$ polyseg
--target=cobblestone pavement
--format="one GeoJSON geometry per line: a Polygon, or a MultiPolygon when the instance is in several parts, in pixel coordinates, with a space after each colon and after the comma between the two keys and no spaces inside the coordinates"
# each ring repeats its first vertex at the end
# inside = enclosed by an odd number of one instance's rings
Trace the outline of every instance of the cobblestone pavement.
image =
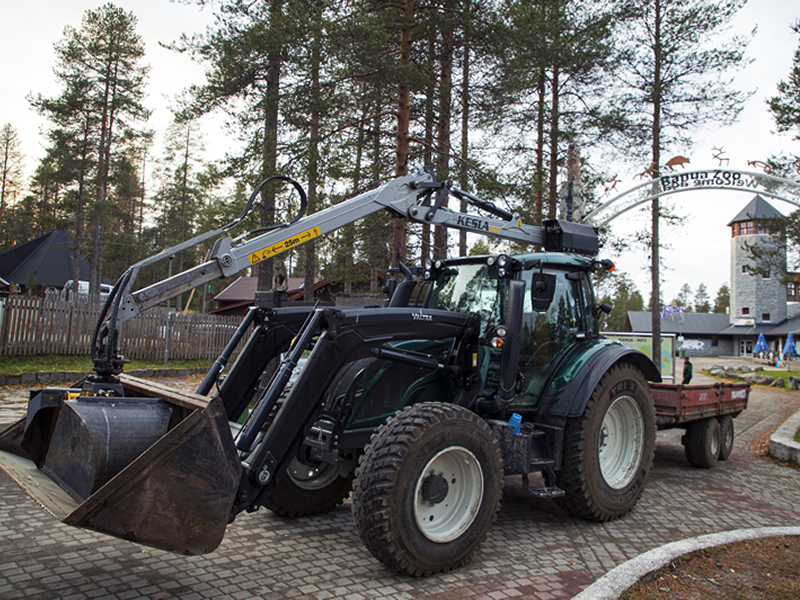
{"type": "Polygon", "coordinates": [[[42,511],[4,474],[0,474],[0,598],[123,599],[281,598],[358,600],[383,598],[441,600],[524,598],[570,598],[618,564],[666,543],[703,534],[743,528],[800,525],[800,470],[782,467],[754,456],[748,448],[800,407],[800,392],[760,388],[753,390],[749,408],[736,420],[737,436],[732,458],[711,470],[693,469],[685,460],[678,430],[659,432],[654,467],[642,499],[628,516],[610,523],[588,523],[571,517],[550,501],[524,494],[517,478],[507,478],[501,511],[488,539],[471,563],[458,570],[421,580],[393,574],[376,561],[361,544],[353,525],[349,501],[328,515],[298,519],[283,519],[266,510],[240,516],[228,529],[223,543],[214,553],[200,557],[179,556],[65,526],[42,511]]]}

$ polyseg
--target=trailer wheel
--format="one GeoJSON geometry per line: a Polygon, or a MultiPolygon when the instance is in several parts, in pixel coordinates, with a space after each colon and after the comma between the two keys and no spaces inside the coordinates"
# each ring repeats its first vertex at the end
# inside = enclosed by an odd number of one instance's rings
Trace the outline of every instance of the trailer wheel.
{"type": "Polygon", "coordinates": [[[720,426],[720,445],[719,460],[723,461],[728,459],[732,452],[735,439],[734,422],[733,418],[729,415],[725,415],[719,418],[720,426]]]}
{"type": "Polygon", "coordinates": [[[700,468],[711,468],[715,466],[720,455],[721,444],[720,423],[714,416],[689,423],[683,439],[686,458],[691,465],[700,468]]]}
{"type": "Polygon", "coordinates": [[[649,386],[641,371],[631,365],[621,364],[611,368],[601,379],[588,402],[583,416],[568,420],[565,431],[562,467],[558,483],[566,494],[556,502],[573,515],[596,521],[607,521],[620,517],[631,510],[643,491],[645,481],[653,460],[655,441],[655,418],[652,398],[649,386]]]}
{"type": "Polygon", "coordinates": [[[503,482],[502,460],[498,442],[488,425],[477,415],[459,406],[439,403],[421,403],[406,408],[388,420],[370,439],[357,471],[353,497],[353,511],[355,523],[363,542],[374,557],[393,570],[415,576],[425,576],[457,567],[467,562],[482,543],[499,509],[503,482]]]}
{"type": "Polygon", "coordinates": [[[349,478],[341,477],[336,466],[327,463],[310,461],[302,457],[303,447],[298,455],[293,459],[283,477],[264,501],[264,506],[275,513],[285,517],[300,517],[324,513],[332,510],[347,498],[351,490],[351,482],[349,478]]]}

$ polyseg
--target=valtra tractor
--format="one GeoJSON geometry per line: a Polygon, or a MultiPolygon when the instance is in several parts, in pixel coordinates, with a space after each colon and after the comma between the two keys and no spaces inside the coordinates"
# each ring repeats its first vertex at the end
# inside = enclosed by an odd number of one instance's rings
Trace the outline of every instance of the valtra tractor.
{"type": "Polygon", "coordinates": [[[232,239],[228,234],[247,215],[258,188],[238,219],[134,265],[120,278],[105,303],[92,344],[94,374],[73,386],[32,392],[26,417],[0,434],[0,465],[23,489],[63,522],[176,553],[197,554],[214,551],[236,515],[263,507],[290,518],[330,511],[351,494],[354,520],[362,541],[377,559],[398,572],[421,576],[457,567],[470,559],[486,536],[499,509],[505,476],[520,475],[525,489],[539,497],[552,498],[572,514],[598,522],[615,519],[630,511],[640,497],[653,459],[656,424],[649,381],[660,381],[658,370],[644,354],[598,335],[599,316],[591,281],[593,271],[612,268],[610,261],[597,260],[598,240],[593,227],[559,220],[546,221],[542,227],[523,224],[518,216],[419,171],[307,217],[301,185],[279,176],[300,193],[302,208],[292,222],[232,239]],[[417,276],[401,265],[405,279],[393,288],[387,306],[348,310],[329,307],[252,307],[195,394],[183,393],[124,374],[118,335],[125,322],[140,312],[219,277],[232,276],[258,262],[381,210],[419,222],[450,227],[540,247],[540,252],[427,261],[417,276]],[[210,261],[139,290],[134,283],[141,268],[216,237],[210,261]],[[464,215],[445,207],[448,194],[467,201],[476,210],[464,215]]]}

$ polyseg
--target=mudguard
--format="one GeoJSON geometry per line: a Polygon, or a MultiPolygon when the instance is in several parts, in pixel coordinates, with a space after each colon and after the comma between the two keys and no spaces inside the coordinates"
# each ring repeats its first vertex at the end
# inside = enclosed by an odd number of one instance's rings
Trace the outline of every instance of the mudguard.
{"type": "Polygon", "coordinates": [[[567,356],[549,385],[539,405],[538,414],[547,416],[571,418],[581,416],[593,391],[605,373],[617,363],[629,363],[640,369],[648,381],[661,382],[661,376],[653,362],[643,353],[615,341],[604,339],[593,339],[576,346],[574,352],[567,356]]]}

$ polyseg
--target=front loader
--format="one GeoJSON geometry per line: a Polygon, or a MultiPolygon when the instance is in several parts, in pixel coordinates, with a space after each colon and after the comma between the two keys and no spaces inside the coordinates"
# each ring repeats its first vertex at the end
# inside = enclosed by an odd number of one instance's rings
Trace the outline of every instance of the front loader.
{"type": "Polygon", "coordinates": [[[551,220],[542,227],[527,226],[512,214],[419,171],[312,215],[304,216],[305,194],[297,182],[279,176],[297,190],[301,199],[301,212],[288,224],[234,239],[225,235],[242,221],[257,195],[257,187],[241,215],[231,223],[134,265],[119,279],[102,312],[92,346],[94,374],[73,386],[32,392],[26,417],[0,434],[0,465],[25,491],[63,522],[177,553],[198,554],[214,551],[237,514],[265,507],[289,518],[330,511],[352,493],[353,514],[360,537],[375,557],[394,570],[418,576],[458,567],[472,556],[486,536],[499,508],[504,476],[520,474],[525,489],[540,497],[553,498],[575,515],[604,522],[629,512],[641,494],[653,456],[655,423],[648,380],[661,380],[653,364],[643,354],[601,338],[590,277],[593,270],[610,268],[610,261],[596,261],[597,235],[591,226],[551,220]],[[328,307],[252,307],[195,394],[182,393],[125,375],[117,337],[123,323],[141,311],[216,278],[227,276],[382,209],[418,222],[451,227],[544,247],[543,252],[426,262],[418,278],[402,265],[405,280],[394,287],[387,307],[342,310],[328,307]],[[217,238],[210,261],[140,290],[135,288],[136,275],[144,267],[211,238],[217,238]],[[455,213],[444,206],[449,193],[492,215],[455,213]],[[228,369],[228,360],[240,348],[238,360],[228,369]]]}

